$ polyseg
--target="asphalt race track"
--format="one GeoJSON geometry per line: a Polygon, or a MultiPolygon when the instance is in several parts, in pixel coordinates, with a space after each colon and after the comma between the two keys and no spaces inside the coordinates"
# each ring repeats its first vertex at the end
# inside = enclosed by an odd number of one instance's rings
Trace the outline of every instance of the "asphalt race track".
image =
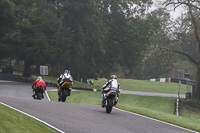
{"type": "Polygon", "coordinates": [[[101,106],[70,103],[62,103],[50,101],[49,102],[46,96],[43,100],[35,100],[31,97],[32,93],[31,88],[31,84],[11,82],[0,82],[0,102],[4,103],[24,112],[36,117],[46,122],[67,133],[192,133],[193,131],[188,130],[177,127],[157,121],[145,118],[140,116],[125,112],[115,109],[114,108],[110,114],[105,113],[105,110],[100,107],[101,106]]]}

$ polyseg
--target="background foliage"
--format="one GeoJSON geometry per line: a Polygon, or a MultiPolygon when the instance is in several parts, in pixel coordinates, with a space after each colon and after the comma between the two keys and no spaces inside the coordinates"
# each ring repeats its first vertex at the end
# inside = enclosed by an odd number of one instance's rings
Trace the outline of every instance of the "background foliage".
{"type": "Polygon", "coordinates": [[[104,0],[76,0],[78,1],[70,0],[65,1],[59,0],[30,0],[32,1],[20,0],[16,1],[12,0],[2,0],[0,3],[1,10],[0,17],[1,21],[0,36],[0,55],[3,65],[13,66],[12,65],[22,66],[23,76],[30,76],[38,73],[39,67],[41,65],[48,65],[50,75],[57,76],[66,69],[70,70],[75,80],[81,80],[85,81],[89,78],[107,77],[112,73],[125,69],[121,73],[132,73],[135,67],[142,58],[142,54],[150,43],[151,39],[155,34],[160,26],[159,21],[156,16],[145,12],[152,3],[150,1],[142,0],[144,1],[130,0],[126,1],[120,0],[114,0],[110,1],[104,0]]]}
{"type": "MultiPolygon", "coordinates": [[[[189,14],[176,20],[178,21],[172,21],[169,11],[165,7],[159,8],[151,12],[147,10],[152,6],[152,1],[142,0],[129,0],[125,1],[121,0],[75,0],[49,0],[30,0],[32,1],[20,0],[16,1],[12,0],[2,0],[0,4],[0,65],[2,70],[9,66],[13,67],[15,71],[23,73],[23,76],[29,77],[34,74],[39,74],[39,65],[47,65],[49,68],[49,75],[54,76],[59,76],[66,69],[70,70],[75,80],[87,82],[85,81],[90,78],[96,79],[103,77],[109,78],[110,74],[116,74],[122,78],[148,79],[152,78],[171,77],[175,69],[182,69],[191,74],[192,79],[196,79],[196,68],[188,58],[165,50],[161,50],[156,46],[182,50],[192,55],[193,58],[198,59],[198,55],[194,51],[198,48],[192,32],[192,26],[189,30],[187,27],[191,24],[189,14]]],[[[198,15],[198,10],[195,10],[195,14],[198,15]]]]}

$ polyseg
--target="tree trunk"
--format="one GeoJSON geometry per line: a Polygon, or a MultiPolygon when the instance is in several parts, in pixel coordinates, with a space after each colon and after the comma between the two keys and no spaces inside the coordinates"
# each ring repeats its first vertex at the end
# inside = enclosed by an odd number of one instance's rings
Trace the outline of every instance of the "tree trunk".
{"type": "Polygon", "coordinates": [[[35,69],[35,73],[36,75],[40,75],[40,66],[41,65],[37,64],[35,69]]]}
{"type": "Polygon", "coordinates": [[[194,95],[196,99],[198,99],[200,102],[200,66],[199,64],[197,68],[198,70],[197,71],[196,82],[194,95]]]}
{"type": "Polygon", "coordinates": [[[30,77],[31,75],[31,71],[30,66],[31,68],[31,63],[27,61],[24,61],[25,65],[24,63],[24,69],[23,76],[26,77],[30,77]]]}

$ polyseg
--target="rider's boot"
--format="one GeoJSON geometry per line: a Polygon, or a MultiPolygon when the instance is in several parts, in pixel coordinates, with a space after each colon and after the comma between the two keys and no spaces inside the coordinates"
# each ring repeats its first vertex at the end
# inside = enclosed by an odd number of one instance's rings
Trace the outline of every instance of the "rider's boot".
{"type": "Polygon", "coordinates": [[[68,95],[69,97],[71,94],[71,92],[72,88],[69,88],[68,95]]]}
{"type": "Polygon", "coordinates": [[[32,97],[35,98],[35,92],[33,88],[32,91],[32,97]]]}
{"type": "Polygon", "coordinates": [[[116,96],[114,103],[115,106],[118,102],[119,98],[117,97],[116,96]]]}
{"type": "Polygon", "coordinates": [[[104,108],[106,103],[106,99],[105,94],[102,94],[102,108],[104,108]]]}
{"type": "Polygon", "coordinates": [[[61,91],[58,91],[58,100],[60,103],[61,99],[61,91]]]}

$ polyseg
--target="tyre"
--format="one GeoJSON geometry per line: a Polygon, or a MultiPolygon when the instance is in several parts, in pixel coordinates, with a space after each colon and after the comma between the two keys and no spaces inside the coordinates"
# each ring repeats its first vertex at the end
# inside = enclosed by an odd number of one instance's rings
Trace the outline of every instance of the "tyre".
{"type": "Polygon", "coordinates": [[[38,92],[40,93],[37,93],[37,99],[40,99],[41,101],[42,97],[42,93],[38,92]]]}
{"type": "Polygon", "coordinates": [[[67,95],[68,93],[66,89],[62,89],[61,92],[61,101],[64,102],[66,101],[67,95]]]}
{"type": "Polygon", "coordinates": [[[111,99],[107,99],[106,112],[106,113],[110,113],[112,110],[113,104],[113,100],[111,99]]]}

